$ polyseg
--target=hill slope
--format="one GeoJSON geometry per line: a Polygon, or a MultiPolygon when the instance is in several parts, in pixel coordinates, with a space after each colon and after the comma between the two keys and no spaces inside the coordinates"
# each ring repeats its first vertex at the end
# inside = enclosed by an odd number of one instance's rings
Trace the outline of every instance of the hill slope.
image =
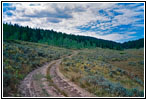
{"type": "Polygon", "coordinates": [[[63,59],[60,69],[64,76],[68,78],[73,82],[77,84],[81,87],[99,97],[143,97],[144,95],[144,57],[143,48],[139,49],[129,49],[122,51],[106,49],[98,48],[94,48],[96,49],[86,49],[80,50],[78,54],[70,59],[63,59]]]}
{"type": "MultiPolygon", "coordinates": [[[[50,62],[54,60],[60,59],[61,64],[60,68],[58,62],[52,65],[51,69],[48,72],[50,76],[47,75],[48,80],[54,79],[53,78],[51,73],[54,72],[55,65],[58,65],[58,67],[65,77],[66,77],[75,83],[91,93],[93,93],[97,96],[139,96],[139,97],[143,96],[144,92],[143,93],[144,87],[144,72],[143,74],[144,68],[144,56],[143,48],[139,49],[129,49],[122,51],[106,49],[98,48],[93,49],[89,49],[73,50],[79,52],[78,54],[71,57],[71,58],[63,58],[73,53],[71,49],[62,48],[36,43],[27,42],[21,41],[8,40],[3,42],[3,90],[4,96],[20,96],[17,90],[19,83],[28,73],[37,68],[46,62],[50,62]],[[61,61],[62,58],[64,59],[61,61]]],[[[35,76],[37,77],[32,77],[36,80],[40,80],[41,75],[35,76]]],[[[59,90],[63,90],[61,84],[55,84],[60,87],[59,90]]],[[[38,83],[39,87],[43,84],[38,83]]],[[[42,71],[47,73],[47,70],[42,71]]],[[[54,80],[53,83],[57,83],[54,80]]],[[[64,87],[67,89],[69,88],[64,87]]],[[[34,84],[36,83],[31,83],[34,84]]]]}
{"type": "Polygon", "coordinates": [[[130,42],[123,43],[123,44],[111,41],[100,39],[95,38],[86,36],[82,36],[70,35],[60,32],[57,32],[52,30],[34,29],[28,27],[24,27],[17,25],[3,24],[4,40],[8,40],[6,39],[13,40],[20,40],[33,42],[49,44],[49,45],[53,45],[68,48],[73,48],[77,49],[84,48],[96,48],[94,47],[108,48],[113,49],[120,50],[128,48],[140,48],[144,46],[144,39],[139,40],[130,42]],[[137,44],[139,45],[134,45],[134,43],[137,44]]]}
{"type": "Polygon", "coordinates": [[[122,44],[123,48],[127,48],[125,49],[132,48],[137,48],[144,47],[144,39],[142,39],[144,38],[133,41],[129,41],[122,44]]]}
{"type": "Polygon", "coordinates": [[[3,91],[4,96],[16,96],[19,82],[25,77],[28,73],[44,64],[44,63],[49,62],[53,60],[55,60],[63,57],[63,56],[71,54],[70,50],[69,50],[62,48],[45,45],[41,44],[28,42],[18,41],[4,41],[3,46],[3,91]]]}

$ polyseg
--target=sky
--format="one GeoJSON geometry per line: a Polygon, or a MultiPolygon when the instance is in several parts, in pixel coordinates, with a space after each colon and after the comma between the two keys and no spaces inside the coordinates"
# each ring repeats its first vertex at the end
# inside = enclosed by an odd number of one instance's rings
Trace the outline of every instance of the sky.
{"type": "Polygon", "coordinates": [[[110,40],[117,42],[121,42],[122,43],[128,41],[139,39],[144,37],[144,3],[104,3],[96,2],[92,3],[92,2],[88,3],[84,2],[78,3],[70,3],[66,2],[62,3],[44,2],[46,3],[40,2],[15,2],[11,3],[3,3],[3,23],[20,24],[18,25],[24,26],[28,26],[32,28],[51,29],[55,30],[56,31],[65,33],[78,35],[89,36],[101,39],[110,40]]]}

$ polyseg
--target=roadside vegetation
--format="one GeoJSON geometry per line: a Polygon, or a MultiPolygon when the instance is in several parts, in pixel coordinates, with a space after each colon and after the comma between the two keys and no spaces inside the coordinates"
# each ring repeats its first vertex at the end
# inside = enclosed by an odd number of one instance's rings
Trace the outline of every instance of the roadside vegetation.
{"type": "Polygon", "coordinates": [[[139,49],[130,49],[122,51],[113,50],[107,49],[97,48],[95,49],[86,49],[80,50],[78,54],[70,59],[67,58],[63,59],[62,64],[61,62],[60,70],[64,75],[65,76],[75,83],[84,88],[90,92],[95,94],[96,96],[103,97],[143,97],[144,95],[144,57],[143,48],[139,49]]]}
{"type": "Polygon", "coordinates": [[[20,82],[28,73],[44,64],[44,63],[61,58],[64,56],[72,54],[71,53],[71,51],[66,49],[53,46],[50,46],[42,44],[27,42],[22,41],[18,41],[14,40],[12,41],[8,40],[10,41],[4,41],[3,44],[3,91],[4,96],[17,96],[18,93],[17,92],[18,86],[20,82]]]}

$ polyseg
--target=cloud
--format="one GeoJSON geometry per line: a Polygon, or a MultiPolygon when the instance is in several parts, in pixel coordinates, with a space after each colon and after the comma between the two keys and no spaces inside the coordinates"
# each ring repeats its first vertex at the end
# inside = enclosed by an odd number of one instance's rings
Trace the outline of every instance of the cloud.
{"type": "Polygon", "coordinates": [[[59,23],[61,20],[54,18],[46,18],[47,23],[48,22],[55,23],[59,23]]]}
{"type": "Polygon", "coordinates": [[[125,39],[134,39],[139,37],[138,33],[141,32],[140,34],[144,34],[141,29],[144,28],[144,4],[142,3],[36,3],[31,3],[24,2],[26,3],[4,3],[3,6],[3,22],[7,22],[16,23],[25,26],[29,26],[33,28],[35,28],[52,29],[56,31],[60,31],[69,34],[82,35],[86,36],[90,36],[103,39],[111,40],[121,42],[121,41],[125,41],[125,39]]]}
{"type": "Polygon", "coordinates": [[[38,5],[36,2],[35,4],[32,3],[28,5],[33,6],[40,6],[39,2],[38,5]]]}

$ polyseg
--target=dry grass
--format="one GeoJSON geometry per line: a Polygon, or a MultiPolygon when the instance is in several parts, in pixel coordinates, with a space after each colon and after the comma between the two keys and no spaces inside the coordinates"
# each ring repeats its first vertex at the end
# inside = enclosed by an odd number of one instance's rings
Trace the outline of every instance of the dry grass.
{"type": "Polygon", "coordinates": [[[141,91],[144,91],[143,84],[143,79],[144,73],[143,75],[144,67],[141,61],[144,61],[143,56],[144,56],[143,49],[133,49],[121,51],[97,48],[98,49],[85,49],[80,51],[80,53],[70,59],[64,59],[60,68],[61,72],[68,78],[72,81],[84,88],[90,92],[91,92],[98,96],[105,96],[103,97],[110,96],[143,96],[143,92],[141,91]],[[137,94],[133,91],[138,91],[137,94]],[[117,90],[120,89],[119,91],[117,90]]]}

